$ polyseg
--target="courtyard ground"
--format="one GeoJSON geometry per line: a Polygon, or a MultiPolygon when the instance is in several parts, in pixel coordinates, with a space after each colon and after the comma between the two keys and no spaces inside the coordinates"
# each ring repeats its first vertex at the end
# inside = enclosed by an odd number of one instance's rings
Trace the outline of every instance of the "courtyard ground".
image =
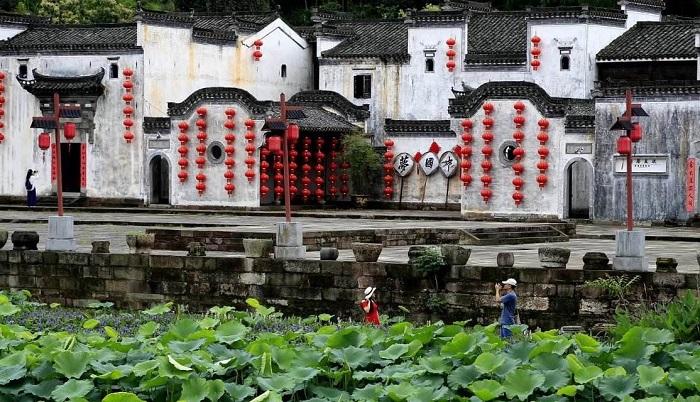
{"type": "MultiPolygon", "coordinates": [[[[256,232],[274,232],[274,224],[283,220],[280,211],[200,211],[133,209],[93,209],[83,212],[71,209],[65,214],[74,216],[76,223],[75,229],[79,251],[90,251],[92,240],[110,240],[112,252],[127,252],[125,233],[160,227],[178,227],[256,232]]],[[[526,225],[532,224],[507,222],[462,221],[457,211],[441,211],[306,210],[295,212],[294,220],[302,223],[307,231],[335,231],[347,229],[367,229],[458,228],[462,229],[526,225]]],[[[647,255],[652,266],[657,257],[676,257],[679,272],[699,272],[696,254],[700,249],[700,229],[683,227],[644,227],[649,239],[647,243],[647,255]]],[[[555,246],[569,248],[572,252],[568,267],[575,269],[582,268],[582,256],[589,251],[605,252],[612,260],[615,252],[614,232],[624,227],[611,225],[578,224],[577,237],[568,242],[550,243],[555,246]]],[[[469,264],[495,266],[496,254],[506,251],[515,253],[515,267],[535,267],[540,266],[537,255],[537,249],[545,244],[468,246],[473,249],[469,264]]],[[[0,227],[9,231],[22,230],[36,230],[40,236],[39,248],[43,249],[46,237],[48,216],[54,213],[49,210],[30,210],[14,207],[0,208],[0,227]]],[[[379,261],[390,262],[406,262],[408,247],[385,247],[379,261]]],[[[340,260],[353,260],[352,250],[340,250],[340,260]]],[[[153,251],[159,253],[184,254],[184,251],[153,251]]],[[[309,252],[306,257],[317,259],[319,252],[309,252]]],[[[210,255],[234,255],[238,253],[211,252],[210,255]]],[[[6,249],[12,248],[9,240],[6,249]]]]}

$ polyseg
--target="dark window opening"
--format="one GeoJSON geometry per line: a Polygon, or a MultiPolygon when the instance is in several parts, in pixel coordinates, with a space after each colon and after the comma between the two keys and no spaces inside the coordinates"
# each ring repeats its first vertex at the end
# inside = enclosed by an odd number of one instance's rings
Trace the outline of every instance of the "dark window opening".
{"type": "Polygon", "coordinates": [[[354,98],[362,98],[364,99],[371,98],[371,75],[367,74],[368,75],[358,75],[354,76],[354,98]]]}
{"type": "Polygon", "coordinates": [[[570,57],[566,55],[562,55],[564,56],[561,56],[560,65],[560,69],[563,70],[569,70],[570,68],[570,57]]]}
{"type": "Polygon", "coordinates": [[[28,68],[26,64],[23,64],[19,66],[19,77],[25,79],[26,79],[28,75],[28,68]]]}
{"type": "Polygon", "coordinates": [[[219,164],[223,162],[225,157],[223,144],[217,141],[210,144],[207,151],[207,155],[209,160],[212,164],[219,164]]]}
{"type": "Polygon", "coordinates": [[[119,77],[119,73],[118,66],[116,63],[112,63],[110,66],[110,78],[114,79],[119,77]]]}
{"type": "Polygon", "coordinates": [[[282,64],[281,67],[281,77],[283,78],[287,77],[287,68],[286,64],[282,64]]]}
{"type": "Polygon", "coordinates": [[[515,153],[514,155],[515,146],[511,145],[507,145],[503,150],[503,154],[508,161],[512,161],[515,160],[515,153]]]}
{"type": "Polygon", "coordinates": [[[427,58],[425,62],[425,71],[428,72],[434,72],[434,59],[432,58],[427,58]]]}
{"type": "Polygon", "coordinates": [[[222,154],[222,150],[220,146],[213,146],[211,150],[212,157],[217,160],[221,158],[222,154]]]}

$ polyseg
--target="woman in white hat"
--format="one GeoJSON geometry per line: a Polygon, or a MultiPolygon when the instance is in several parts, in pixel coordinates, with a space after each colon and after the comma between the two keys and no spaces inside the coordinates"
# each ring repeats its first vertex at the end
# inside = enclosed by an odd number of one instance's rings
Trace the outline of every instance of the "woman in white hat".
{"type": "Polygon", "coordinates": [[[499,321],[500,325],[500,334],[501,338],[509,338],[513,335],[508,326],[516,324],[516,310],[517,296],[514,290],[517,285],[517,280],[510,278],[500,283],[495,284],[495,301],[500,302],[500,303],[502,309],[499,321]],[[502,290],[506,293],[501,296],[501,290],[502,290]]]}
{"type": "Polygon", "coordinates": [[[376,289],[375,287],[367,287],[364,292],[364,299],[359,303],[361,307],[365,314],[365,323],[372,324],[378,326],[380,325],[378,307],[377,303],[373,299],[376,289]]]}

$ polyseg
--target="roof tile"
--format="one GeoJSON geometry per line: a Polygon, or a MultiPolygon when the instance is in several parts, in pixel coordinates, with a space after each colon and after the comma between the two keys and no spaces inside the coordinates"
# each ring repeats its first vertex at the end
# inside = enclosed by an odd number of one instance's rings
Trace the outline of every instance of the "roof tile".
{"type": "Polygon", "coordinates": [[[608,60],[629,60],[671,58],[696,58],[697,54],[694,44],[693,30],[700,27],[700,21],[668,21],[666,22],[640,22],[612,42],[598,53],[597,60],[601,61],[608,60]]]}

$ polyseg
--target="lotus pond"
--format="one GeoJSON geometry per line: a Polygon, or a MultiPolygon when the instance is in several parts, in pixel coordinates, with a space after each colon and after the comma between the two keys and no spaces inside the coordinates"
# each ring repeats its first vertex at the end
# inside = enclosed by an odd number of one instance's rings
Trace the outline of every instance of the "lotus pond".
{"type": "Polygon", "coordinates": [[[495,326],[469,327],[465,323],[416,325],[396,319],[383,329],[337,321],[328,315],[289,319],[249,298],[250,311],[237,311],[229,307],[217,307],[202,315],[185,314],[167,303],[141,312],[116,312],[101,304],[90,310],[74,310],[31,303],[24,296],[0,294],[0,401],[219,401],[567,401],[700,401],[700,344],[676,342],[670,330],[633,326],[616,343],[603,343],[585,334],[560,335],[555,331],[539,332],[506,343],[498,338],[495,326]]]}

